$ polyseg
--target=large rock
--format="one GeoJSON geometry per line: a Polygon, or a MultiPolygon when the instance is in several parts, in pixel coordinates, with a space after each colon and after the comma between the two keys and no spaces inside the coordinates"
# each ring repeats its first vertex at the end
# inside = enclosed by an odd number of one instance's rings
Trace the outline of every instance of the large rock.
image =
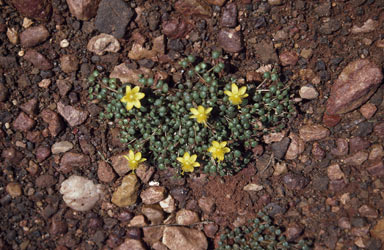
{"type": "Polygon", "coordinates": [[[112,197],[112,203],[120,207],[126,207],[135,204],[137,199],[139,186],[138,180],[135,174],[129,174],[124,177],[121,184],[113,194],[112,197]]]}
{"type": "Polygon", "coordinates": [[[99,6],[96,17],[95,22],[95,27],[99,32],[104,33],[110,34],[119,39],[124,37],[127,26],[134,14],[134,13],[127,3],[121,0],[102,0],[99,6]]]}
{"type": "Polygon", "coordinates": [[[78,153],[68,152],[66,152],[61,159],[60,166],[60,171],[66,174],[72,171],[74,167],[85,167],[89,166],[90,162],[90,158],[86,155],[78,153]]]}
{"type": "Polygon", "coordinates": [[[346,113],[357,108],[367,101],[371,97],[378,87],[383,79],[383,75],[381,70],[378,66],[366,59],[358,59],[348,64],[343,70],[331,88],[330,96],[327,102],[326,111],[329,115],[346,113]]]}
{"type": "Polygon", "coordinates": [[[223,29],[219,32],[217,40],[218,46],[222,48],[226,51],[232,53],[240,52],[243,48],[242,37],[241,33],[237,31],[234,29],[223,29]]]}
{"type": "Polygon", "coordinates": [[[35,123],[35,121],[28,116],[28,115],[23,112],[20,112],[20,113],[16,119],[14,120],[13,125],[14,129],[19,131],[26,132],[34,127],[35,123]]]}
{"type": "Polygon", "coordinates": [[[20,35],[20,42],[22,46],[23,47],[27,48],[32,47],[41,43],[45,41],[49,36],[50,35],[48,31],[44,25],[39,25],[37,26],[31,27],[23,31],[20,35]]]}
{"type": "Polygon", "coordinates": [[[326,138],[330,133],[328,129],[320,125],[315,125],[306,125],[300,128],[299,131],[299,132],[301,139],[305,141],[305,142],[319,140],[326,138]]]}
{"type": "Polygon", "coordinates": [[[182,249],[187,250],[202,250],[208,248],[208,243],[204,233],[195,229],[192,229],[184,227],[177,227],[171,226],[164,229],[162,243],[167,246],[171,250],[178,250],[182,249]]]}
{"type": "Polygon", "coordinates": [[[97,10],[98,6],[100,0],[66,0],[67,3],[69,7],[71,14],[75,16],[77,19],[84,20],[88,20],[96,15],[97,10]]]}
{"type": "Polygon", "coordinates": [[[64,128],[64,126],[63,122],[61,118],[57,113],[53,111],[48,109],[44,109],[40,114],[44,122],[48,123],[48,129],[50,133],[53,137],[57,136],[64,128]]]}
{"type": "Polygon", "coordinates": [[[107,52],[118,52],[120,49],[120,44],[117,39],[113,36],[108,34],[103,33],[93,37],[90,39],[87,45],[87,49],[92,52],[98,55],[102,55],[106,53],[107,52]]]}
{"type": "Polygon", "coordinates": [[[68,206],[77,211],[86,211],[91,209],[101,197],[103,195],[102,186],[100,185],[95,185],[92,180],[79,176],[73,175],[70,177],[61,184],[60,192],[63,196],[63,199],[68,206]]]}
{"type": "Polygon", "coordinates": [[[15,7],[21,15],[38,20],[43,21],[47,21],[50,16],[52,9],[51,1],[49,0],[12,0],[12,2],[15,7]]]}
{"type": "Polygon", "coordinates": [[[87,111],[83,111],[69,105],[66,105],[61,102],[60,101],[57,105],[57,108],[60,115],[68,122],[71,127],[77,126],[81,124],[86,120],[88,116],[88,112],[87,111]]]}

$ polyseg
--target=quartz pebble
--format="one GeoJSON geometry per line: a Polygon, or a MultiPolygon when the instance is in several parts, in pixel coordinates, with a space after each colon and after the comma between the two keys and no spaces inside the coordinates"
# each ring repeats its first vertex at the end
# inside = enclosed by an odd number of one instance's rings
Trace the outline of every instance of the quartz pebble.
{"type": "Polygon", "coordinates": [[[51,148],[52,154],[57,154],[64,153],[72,149],[73,148],[73,144],[71,142],[67,141],[60,141],[62,142],[57,142],[53,144],[51,148]]]}

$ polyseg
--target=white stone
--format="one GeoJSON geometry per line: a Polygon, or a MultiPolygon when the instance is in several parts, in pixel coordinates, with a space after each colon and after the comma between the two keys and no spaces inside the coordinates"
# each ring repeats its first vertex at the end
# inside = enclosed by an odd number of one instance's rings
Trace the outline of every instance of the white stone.
{"type": "Polygon", "coordinates": [[[102,186],[99,184],[94,184],[93,181],[83,177],[75,175],[73,175],[70,177],[61,184],[60,193],[63,195],[63,199],[66,205],[77,211],[87,211],[91,209],[103,195],[102,186]]]}
{"type": "Polygon", "coordinates": [[[53,144],[51,148],[52,154],[55,154],[64,153],[72,149],[73,148],[73,144],[71,142],[67,141],[60,141],[62,142],[57,142],[53,144]]]}

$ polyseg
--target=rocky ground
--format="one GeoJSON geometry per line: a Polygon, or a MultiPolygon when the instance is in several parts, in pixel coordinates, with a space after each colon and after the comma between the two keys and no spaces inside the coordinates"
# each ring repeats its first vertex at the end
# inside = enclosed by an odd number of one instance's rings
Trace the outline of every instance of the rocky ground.
{"type": "Polygon", "coordinates": [[[289,243],[311,238],[314,249],[381,249],[384,241],[384,165],[383,161],[384,119],[383,85],[384,45],[384,2],[380,0],[293,1],[281,0],[177,0],[168,1],[80,0],[0,0],[0,249],[212,249],[218,246],[218,238],[225,228],[242,226],[264,208],[275,224],[280,226],[289,243]],[[220,177],[197,172],[180,177],[173,170],[160,171],[154,166],[142,166],[130,175],[124,155],[127,149],[119,139],[119,132],[113,123],[99,123],[97,117],[101,109],[97,101],[88,100],[88,76],[95,70],[127,82],[137,83],[139,74],[179,80],[177,61],[183,56],[192,54],[209,59],[213,50],[221,50],[231,67],[230,73],[245,82],[258,82],[261,78],[258,68],[271,64],[280,65],[282,81],[293,83],[298,114],[284,131],[265,136],[262,144],[255,147],[255,160],[235,176],[220,177]],[[72,196],[80,191],[86,196],[83,200],[72,196]]]}

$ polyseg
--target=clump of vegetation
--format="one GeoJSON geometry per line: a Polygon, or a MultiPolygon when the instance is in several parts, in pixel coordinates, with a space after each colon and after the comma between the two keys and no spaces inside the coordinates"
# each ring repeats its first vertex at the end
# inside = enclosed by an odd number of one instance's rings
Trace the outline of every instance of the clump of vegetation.
{"type": "Polygon", "coordinates": [[[218,249],[222,250],[233,249],[251,250],[280,249],[300,249],[304,250],[311,249],[312,241],[302,239],[298,242],[288,242],[283,234],[283,229],[278,226],[273,224],[271,218],[263,212],[259,212],[256,218],[250,220],[248,224],[241,227],[236,227],[234,230],[226,229],[224,233],[220,235],[220,238],[218,242],[218,249]]]}
{"type": "Polygon", "coordinates": [[[140,86],[135,86],[131,84],[121,84],[115,79],[109,79],[100,75],[99,71],[94,71],[90,77],[89,100],[98,99],[105,109],[99,116],[101,121],[106,120],[114,121],[121,130],[121,142],[125,143],[132,152],[140,152],[150,163],[162,170],[170,167],[178,169],[181,174],[185,172],[193,172],[196,167],[207,173],[217,173],[221,175],[230,175],[239,171],[251,161],[252,155],[251,149],[257,146],[262,135],[271,131],[279,131],[287,125],[289,118],[295,114],[295,108],[291,100],[290,87],[281,82],[276,69],[264,73],[262,82],[258,84],[250,83],[246,85],[226,76],[225,65],[218,51],[214,51],[210,62],[199,61],[195,56],[190,55],[179,62],[182,75],[180,82],[173,82],[141,76],[139,80],[140,86]]]}

